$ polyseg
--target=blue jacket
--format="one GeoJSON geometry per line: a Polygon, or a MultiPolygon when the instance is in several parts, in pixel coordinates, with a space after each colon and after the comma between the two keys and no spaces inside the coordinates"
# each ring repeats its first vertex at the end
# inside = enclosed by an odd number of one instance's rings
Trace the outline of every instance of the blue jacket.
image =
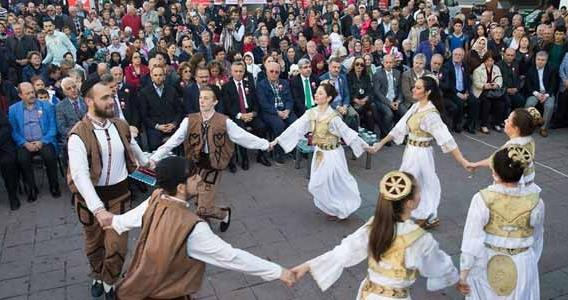
{"type": "MultiPolygon", "coordinates": [[[[350,104],[351,99],[349,90],[349,86],[346,75],[342,73],[340,73],[339,78],[339,87],[340,85],[339,95],[341,99],[340,101],[341,102],[332,100],[331,106],[335,109],[338,106],[346,106],[350,104]]],[[[328,80],[330,79],[329,72],[326,73],[320,76],[319,80],[321,81],[328,80]]]]}
{"type": "MultiPolygon", "coordinates": [[[[56,121],[55,112],[53,106],[49,103],[37,100],[36,99],[35,106],[36,104],[41,112],[40,122],[40,126],[42,130],[43,136],[41,140],[42,144],[52,144],[57,149],[56,135],[57,135],[56,121]]],[[[24,108],[23,101],[19,101],[9,107],[9,121],[12,126],[12,138],[19,147],[23,146],[27,141],[24,135],[24,108]]]]}
{"type": "MultiPolygon", "coordinates": [[[[257,95],[259,103],[262,113],[276,115],[277,111],[275,105],[275,95],[271,86],[267,79],[265,79],[258,82],[256,87],[257,95]]],[[[288,81],[287,80],[279,79],[280,95],[282,101],[285,109],[292,112],[294,107],[294,103],[288,81]]]]}

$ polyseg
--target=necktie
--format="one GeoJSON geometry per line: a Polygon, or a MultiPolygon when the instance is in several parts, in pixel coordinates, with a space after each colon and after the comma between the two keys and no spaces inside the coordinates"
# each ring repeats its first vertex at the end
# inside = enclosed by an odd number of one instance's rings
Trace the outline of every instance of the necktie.
{"type": "Polygon", "coordinates": [[[113,100],[114,106],[114,116],[115,118],[119,118],[120,115],[119,110],[120,108],[118,104],[118,97],[115,97],[114,102],[113,100]]]}
{"type": "Polygon", "coordinates": [[[81,116],[79,104],[77,100],[72,102],[73,106],[75,112],[77,117],[80,118],[81,116]]]}
{"type": "Polygon", "coordinates": [[[209,123],[208,121],[204,121],[202,124],[202,136],[203,142],[201,152],[203,153],[207,153],[209,152],[208,145],[208,138],[207,140],[208,135],[209,123]]]}
{"type": "Polygon", "coordinates": [[[239,101],[240,113],[246,113],[246,108],[245,104],[244,93],[242,88],[242,84],[239,80],[238,84],[238,88],[237,88],[239,96],[239,101]]]}
{"type": "Polygon", "coordinates": [[[308,79],[304,79],[304,89],[305,101],[306,109],[308,109],[312,107],[313,106],[311,89],[310,86],[309,81],[308,79]]]}

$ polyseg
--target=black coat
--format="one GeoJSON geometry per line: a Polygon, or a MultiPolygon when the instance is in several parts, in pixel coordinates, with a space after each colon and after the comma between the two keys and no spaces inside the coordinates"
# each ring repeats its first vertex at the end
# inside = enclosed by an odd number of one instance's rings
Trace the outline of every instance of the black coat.
{"type": "MultiPolygon", "coordinates": [[[[453,95],[458,92],[456,89],[456,75],[455,68],[453,63],[454,62],[450,60],[444,64],[441,70],[442,75],[442,79],[440,82],[440,87],[445,95],[453,95]]],[[[469,91],[470,85],[470,77],[468,71],[464,62],[462,61],[461,67],[462,65],[463,83],[464,91],[469,91]]]]}
{"type": "Polygon", "coordinates": [[[173,86],[165,84],[162,94],[160,98],[152,85],[146,86],[139,91],[138,96],[140,111],[140,117],[142,121],[147,128],[153,128],[158,124],[174,123],[178,126],[184,115],[183,105],[176,90],[173,86]]]}
{"type": "MultiPolygon", "coordinates": [[[[290,82],[291,90],[294,101],[294,112],[298,117],[304,114],[306,110],[305,103],[304,84],[300,75],[297,75],[292,78],[290,82]]],[[[315,97],[316,90],[319,85],[320,81],[317,77],[312,74],[309,79],[310,83],[310,87],[312,92],[312,96],[315,97]]]]}
{"type": "Polygon", "coordinates": [[[4,112],[0,111],[0,163],[12,161],[16,161],[16,146],[13,140],[11,135],[12,131],[12,128],[7,116],[4,112]]]}
{"type": "MultiPolygon", "coordinates": [[[[547,64],[544,69],[543,76],[543,82],[546,92],[551,96],[555,96],[558,89],[558,72],[554,67],[547,64]]],[[[540,92],[540,87],[538,73],[536,66],[533,65],[528,71],[526,77],[526,82],[525,86],[526,88],[525,92],[527,96],[531,96],[534,91],[540,92]]]]}
{"type": "Polygon", "coordinates": [[[137,102],[136,92],[133,88],[125,84],[124,83],[117,93],[120,105],[125,118],[129,125],[140,128],[140,117],[139,106],[137,102]]]}
{"type": "MultiPolygon", "coordinates": [[[[223,105],[225,109],[225,114],[232,118],[230,119],[236,120],[236,116],[240,111],[239,94],[235,83],[232,79],[226,83],[222,87],[221,92],[223,105]]],[[[254,82],[249,79],[243,81],[243,92],[245,95],[245,100],[248,107],[246,111],[247,113],[254,112],[257,116],[260,110],[257,96],[255,87],[254,82]]]]}

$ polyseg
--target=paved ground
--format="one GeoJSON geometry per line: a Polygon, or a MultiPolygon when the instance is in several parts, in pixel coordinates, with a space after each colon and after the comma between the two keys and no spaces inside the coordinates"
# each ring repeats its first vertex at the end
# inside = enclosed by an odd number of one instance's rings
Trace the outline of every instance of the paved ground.
{"type": "MultiPolygon", "coordinates": [[[[295,170],[291,161],[285,166],[268,168],[252,163],[251,171],[225,174],[219,202],[230,204],[234,209],[234,220],[229,231],[221,236],[236,247],[245,249],[255,254],[291,267],[328,250],[363,223],[373,212],[377,194],[376,183],[386,171],[399,167],[403,147],[390,147],[375,156],[372,170],[365,170],[363,160],[349,161],[352,173],[357,177],[364,202],[360,210],[350,220],[341,223],[327,222],[324,217],[314,206],[308,194],[304,170],[295,170]]],[[[69,194],[65,194],[60,200],[48,197],[45,179],[41,196],[36,203],[30,204],[24,201],[21,210],[10,213],[5,193],[0,193],[0,299],[82,300],[88,298],[87,263],[82,251],[81,229],[69,202],[69,194]]],[[[548,139],[537,138],[537,182],[543,189],[542,197],[547,205],[544,254],[540,262],[542,299],[568,299],[568,231],[565,218],[568,213],[567,193],[568,189],[568,130],[553,131],[548,139]]],[[[359,283],[365,276],[366,262],[346,270],[339,281],[326,293],[321,293],[310,276],[290,290],[278,282],[264,283],[261,279],[208,266],[206,279],[197,299],[354,299],[359,283]]],[[[452,158],[439,152],[436,156],[438,171],[443,187],[443,197],[440,210],[441,226],[432,232],[442,247],[457,261],[464,222],[470,199],[475,192],[491,182],[488,170],[470,175],[458,167],[452,158]]],[[[457,140],[465,156],[473,160],[485,157],[493,149],[488,145],[501,145],[504,140],[504,135],[493,133],[489,136],[474,136],[458,135],[457,140]]],[[[424,282],[419,280],[412,292],[415,299],[460,299],[453,289],[432,293],[426,292],[424,282]]],[[[131,249],[137,236],[135,231],[131,236],[131,249]]]]}

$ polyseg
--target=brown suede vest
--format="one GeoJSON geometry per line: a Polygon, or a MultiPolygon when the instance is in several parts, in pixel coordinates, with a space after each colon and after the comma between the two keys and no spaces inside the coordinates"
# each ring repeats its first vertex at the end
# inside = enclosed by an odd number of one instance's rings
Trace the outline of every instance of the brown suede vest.
{"type": "MultiPolygon", "coordinates": [[[[81,121],[77,122],[69,132],[68,137],[75,134],[82,140],[87,152],[87,157],[89,164],[90,176],[93,186],[97,184],[101,175],[102,169],[102,163],[99,143],[94,132],[94,127],[91,121],[85,116],[81,121]]],[[[116,127],[124,147],[125,158],[127,169],[129,173],[133,172],[137,167],[133,152],[130,146],[130,142],[131,136],[128,124],[120,119],[109,119],[114,125],[116,127]]],[[[77,189],[72,179],[70,171],[68,169],[67,176],[67,181],[69,188],[72,193],[78,193],[77,189]]]]}
{"type": "Polygon", "coordinates": [[[152,194],[142,220],[142,227],[134,255],[125,277],[119,284],[117,288],[118,300],[137,300],[149,298],[162,299],[172,299],[193,294],[200,289],[205,269],[205,263],[187,256],[187,239],[196,224],[202,220],[183,203],[162,198],[163,190],[158,189],[152,194]]]}
{"type": "MultiPolygon", "coordinates": [[[[209,152],[208,157],[212,169],[221,170],[225,169],[230,161],[234,151],[234,144],[230,139],[227,132],[226,121],[228,117],[219,113],[214,113],[213,117],[208,122],[207,143],[209,152]]],[[[202,125],[203,121],[201,113],[188,114],[188,134],[184,146],[186,158],[195,162],[199,162],[201,155],[208,155],[202,152],[204,148],[203,131],[202,125]]]]}

